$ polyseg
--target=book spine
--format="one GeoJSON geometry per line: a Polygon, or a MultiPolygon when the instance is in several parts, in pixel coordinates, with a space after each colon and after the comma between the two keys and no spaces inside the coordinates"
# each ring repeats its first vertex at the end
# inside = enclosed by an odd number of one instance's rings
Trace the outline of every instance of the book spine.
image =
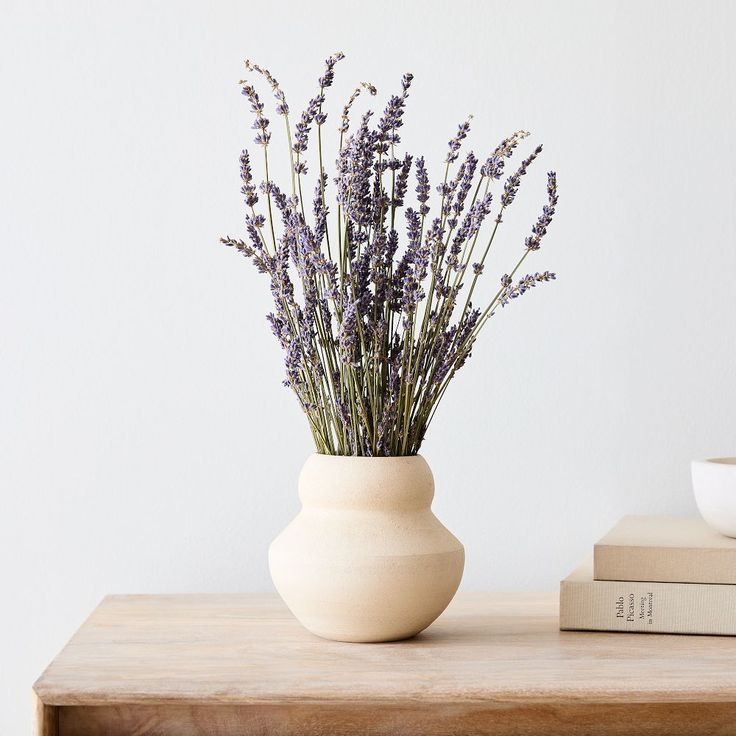
{"type": "Polygon", "coordinates": [[[560,629],[565,630],[583,630],[688,634],[736,635],[736,585],[713,585],[670,583],[651,583],[616,581],[582,581],[562,580],[560,588],[560,629]]]}
{"type": "Polygon", "coordinates": [[[670,547],[648,547],[596,544],[594,548],[594,580],[619,581],[644,581],[716,584],[736,584],[736,552],[731,549],[697,549],[670,547]]]}

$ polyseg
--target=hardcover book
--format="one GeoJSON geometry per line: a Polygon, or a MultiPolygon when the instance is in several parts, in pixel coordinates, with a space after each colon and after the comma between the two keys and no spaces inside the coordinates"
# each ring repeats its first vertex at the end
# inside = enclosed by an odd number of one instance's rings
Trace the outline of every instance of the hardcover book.
{"type": "Polygon", "coordinates": [[[736,635],[736,585],[646,582],[600,581],[593,579],[592,562],[587,562],[560,583],[560,630],[590,630],[620,632],[638,632],[687,634],[736,635]]]}
{"type": "Polygon", "coordinates": [[[664,516],[625,516],[594,547],[594,579],[599,580],[729,584],[736,584],[736,539],[724,536],[710,528],[700,517],[664,516]]]}

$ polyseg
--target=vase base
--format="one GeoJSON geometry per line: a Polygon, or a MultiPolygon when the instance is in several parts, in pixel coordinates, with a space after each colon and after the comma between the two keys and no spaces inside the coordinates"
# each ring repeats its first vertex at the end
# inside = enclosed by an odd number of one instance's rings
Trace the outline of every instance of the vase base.
{"type": "Polygon", "coordinates": [[[360,574],[354,568],[347,574],[325,563],[323,575],[308,575],[309,570],[291,567],[289,576],[283,574],[284,567],[272,562],[272,575],[278,591],[292,613],[307,630],[323,639],[357,643],[373,643],[406,640],[414,637],[431,625],[449,605],[459,586],[464,565],[464,550],[460,544],[456,549],[430,555],[409,556],[372,562],[371,569],[360,574]],[[281,570],[282,575],[274,574],[274,568],[281,570]]]}

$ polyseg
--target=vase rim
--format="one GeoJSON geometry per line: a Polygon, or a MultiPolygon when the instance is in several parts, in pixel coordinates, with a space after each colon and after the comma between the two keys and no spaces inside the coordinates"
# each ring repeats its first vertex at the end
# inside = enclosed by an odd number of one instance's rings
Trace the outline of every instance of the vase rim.
{"type": "Polygon", "coordinates": [[[399,455],[377,456],[347,455],[325,454],[327,453],[314,452],[311,456],[320,458],[344,460],[376,461],[397,460],[413,460],[419,458],[425,459],[421,453],[417,453],[412,455],[399,455]]]}

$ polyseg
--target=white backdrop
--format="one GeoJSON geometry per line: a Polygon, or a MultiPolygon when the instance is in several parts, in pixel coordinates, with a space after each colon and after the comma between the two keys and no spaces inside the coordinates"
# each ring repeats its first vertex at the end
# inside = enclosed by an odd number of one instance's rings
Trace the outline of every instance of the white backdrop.
{"type": "Polygon", "coordinates": [[[4,0],[0,28],[1,375],[0,392],[1,572],[0,735],[27,732],[31,683],[103,594],[117,592],[269,590],[266,545],[297,511],[296,476],[311,447],[307,425],[281,381],[281,356],[262,316],[270,306],[266,281],[217,238],[243,233],[237,157],[252,135],[247,105],[236,84],[246,55],[273,68],[296,111],[313,93],[327,53],[345,50],[331,94],[331,129],[354,83],[368,78],[379,87],[381,104],[407,70],[416,74],[403,134],[410,150],[427,154],[436,175],[448,139],[468,112],[476,115],[469,145],[481,155],[520,126],[545,143],[543,158],[528,176],[504,228],[496,271],[507,269],[544,200],[544,172],[556,167],[560,188],[559,214],[530,268],[557,270],[559,281],[539,288],[499,315],[452,388],[423,449],[437,479],[436,513],[467,546],[466,589],[551,589],[624,512],[693,512],[688,463],[694,457],[736,453],[736,342],[734,338],[735,65],[731,37],[736,5],[726,2],[373,2],[65,3],[4,0]]]}

